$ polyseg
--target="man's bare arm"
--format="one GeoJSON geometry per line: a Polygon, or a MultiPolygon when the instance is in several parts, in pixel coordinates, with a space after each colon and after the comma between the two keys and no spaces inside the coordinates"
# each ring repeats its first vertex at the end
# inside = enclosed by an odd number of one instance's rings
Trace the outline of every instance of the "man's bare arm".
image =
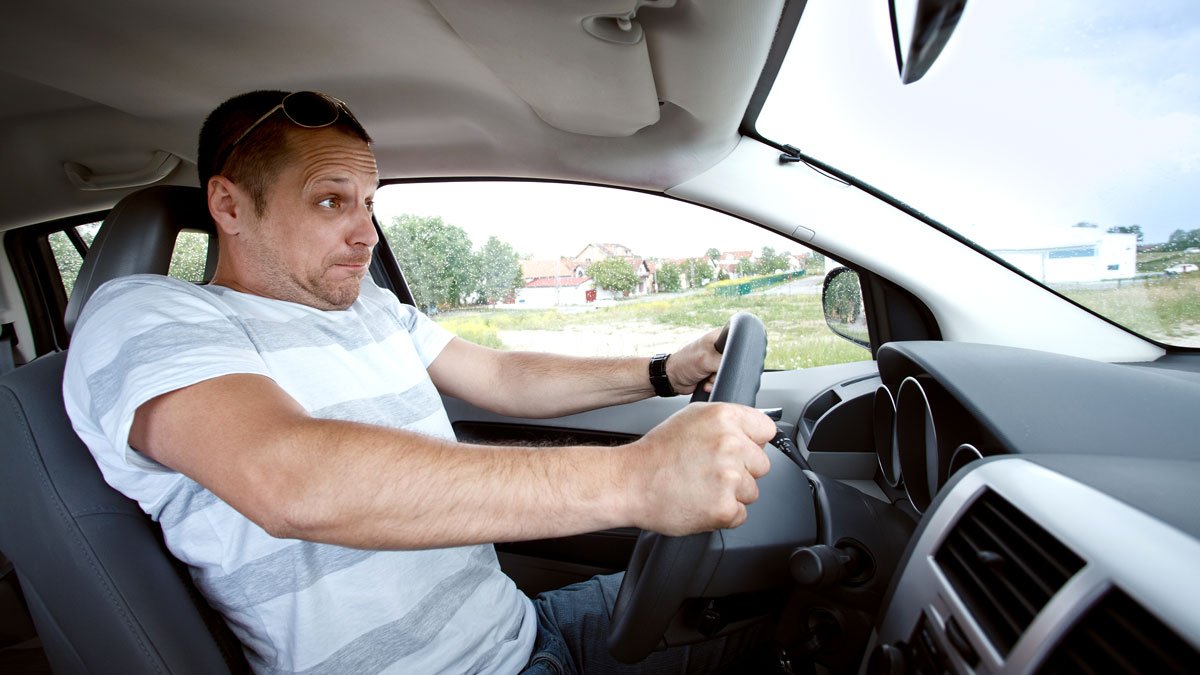
{"type": "MultiPolygon", "coordinates": [[[[455,337],[427,370],[440,393],[460,398],[480,407],[503,415],[533,418],[554,417],[644,399],[655,394],[649,380],[649,358],[589,358],[530,352],[511,352],[485,348],[455,337]]],[[[667,364],[667,374],[678,393],[689,393],[716,371],[720,358],[713,345],[720,330],[715,330],[672,354],[667,364]]]]}
{"type": "Polygon", "coordinates": [[[758,497],[754,479],[768,471],[768,462],[760,446],[774,434],[774,424],[750,408],[720,404],[689,406],[633,444],[616,448],[581,447],[530,449],[461,445],[409,432],[347,422],[314,419],[270,379],[253,375],[231,375],[207,381],[155,398],[138,408],[130,436],[132,447],[195,480],[275,536],[381,549],[424,548],[560,536],[619,526],[636,526],[674,535],[736,525],[745,519],[745,505],[758,497]]]}

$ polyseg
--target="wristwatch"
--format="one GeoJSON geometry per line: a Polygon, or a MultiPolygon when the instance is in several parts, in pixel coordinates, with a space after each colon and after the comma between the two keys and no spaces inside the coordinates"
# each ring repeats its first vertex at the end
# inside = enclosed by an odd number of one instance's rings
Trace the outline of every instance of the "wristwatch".
{"type": "Polygon", "coordinates": [[[668,377],[666,367],[670,354],[664,353],[660,353],[651,358],[649,366],[649,379],[657,396],[662,397],[671,397],[679,395],[674,389],[668,377]]]}

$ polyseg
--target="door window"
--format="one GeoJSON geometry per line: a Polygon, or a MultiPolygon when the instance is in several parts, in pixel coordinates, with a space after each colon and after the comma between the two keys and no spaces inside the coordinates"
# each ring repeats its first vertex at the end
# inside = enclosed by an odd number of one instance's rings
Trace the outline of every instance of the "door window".
{"type": "Polygon", "coordinates": [[[565,184],[508,182],[400,183],[380,188],[374,205],[386,240],[396,256],[419,308],[458,336],[488,347],[594,356],[647,355],[674,350],[728,320],[735,311],[752,311],[768,328],[768,369],[791,369],[870,359],[870,351],[832,334],[825,321],[821,301],[822,280],[827,266],[825,257],[781,235],[729,216],[677,200],[625,190],[565,184]]]}

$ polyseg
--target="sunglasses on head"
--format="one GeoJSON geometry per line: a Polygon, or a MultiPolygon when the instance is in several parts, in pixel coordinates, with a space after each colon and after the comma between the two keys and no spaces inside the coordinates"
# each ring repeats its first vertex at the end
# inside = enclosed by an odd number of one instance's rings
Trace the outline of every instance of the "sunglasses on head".
{"type": "Polygon", "coordinates": [[[280,103],[270,109],[251,124],[222,154],[221,161],[214,164],[217,170],[221,169],[235,148],[259,126],[279,110],[294,124],[304,128],[312,129],[330,126],[343,116],[357,126],[361,125],[343,101],[323,93],[308,91],[300,91],[287,94],[280,103]]]}

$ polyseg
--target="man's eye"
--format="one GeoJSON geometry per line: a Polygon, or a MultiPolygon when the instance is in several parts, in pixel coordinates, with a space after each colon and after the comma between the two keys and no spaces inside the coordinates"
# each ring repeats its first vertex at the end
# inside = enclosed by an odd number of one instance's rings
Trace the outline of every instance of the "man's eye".
{"type": "Polygon", "coordinates": [[[340,208],[341,203],[340,199],[334,197],[330,197],[322,200],[318,202],[318,205],[324,208],[333,209],[340,208]]]}
{"type": "Polygon", "coordinates": [[[373,213],[374,209],[374,204],[373,200],[367,200],[365,203],[366,208],[369,213],[373,213]]]}

